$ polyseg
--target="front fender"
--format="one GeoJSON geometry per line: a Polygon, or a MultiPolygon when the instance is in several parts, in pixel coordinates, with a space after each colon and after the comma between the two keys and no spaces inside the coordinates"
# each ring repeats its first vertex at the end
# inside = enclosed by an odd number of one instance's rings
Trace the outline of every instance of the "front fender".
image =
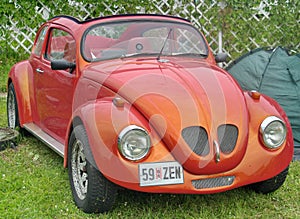
{"type": "MultiPolygon", "coordinates": [[[[267,171],[261,169],[261,173],[256,172],[259,174],[265,175],[271,173],[275,176],[284,170],[288,166],[291,161],[293,156],[294,144],[291,126],[288,119],[287,115],[281,107],[276,101],[269,97],[261,94],[260,98],[256,99],[251,97],[250,93],[245,92],[245,97],[248,108],[249,114],[249,136],[247,153],[254,163],[257,162],[263,162],[258,158],[264,157],[264,164],[272,163],[271,168],[267,171]],[[260,135],[260,126],[264,119],[269,116],[275,116],[283,120],[286,125],[287,130],[287,134],[286,141],[284,142],[282,147],[277,150],[271,150],[264,147],[259,135],[260,135]],[[259,145],[260,150],[254,150],[255,145],[259,145]],[[274,162],[275,159],[281,162],[274,162]]],[[[269,176],[265,178],[270,178],[269,176]]]]}
{"type": "Polygon", "coordinates": [[[131,105],[126,103],[123,107],[116,107],[113,103],[111,97],[106,99],[98,100],[90,102],[76,110],[74,114],[75,117],[80,118],[86,130],[92,154],[92,157],[87,158],[91,163],[95,161],[96,168],[100,170],[102,174],[112,181],[118,184],[123,183],[124,187],[126,183],[138,183],[139,179],[137,178],[138,164],[139,162],[130,161],[124,158],[118,151],[118,136],[121,131],[122,130],[129,125],[134,124],[147,130],[152,141],[152,146],[149,155],[141,161],[149,160],[172,161],[174,159],[168,150],[161,141],[160,138],[152,128],[148,121],[131,105]]]}
{"type": "Polygon", "coordinates": [[[31,83],[32,85],[33,77],[32,68],[28,61],[23,61],[14,65],[10,71],[8,77],[8,81],[7,86],[11,83],[13,83],[16,94],[19,116],[20,126],[22,127],[24,123],[32,122],[32,113],[31,100],[32,102],[31,97],[33,97],[33,93],[31,83]]]}

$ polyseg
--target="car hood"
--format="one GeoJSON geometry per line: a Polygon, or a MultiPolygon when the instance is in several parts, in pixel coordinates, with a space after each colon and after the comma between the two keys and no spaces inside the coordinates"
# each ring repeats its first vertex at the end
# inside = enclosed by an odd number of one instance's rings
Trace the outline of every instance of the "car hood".
{"type": "Polygon", "coordinates": [[[219,173],[234,168],[242,159],[246,149],[248,128],[248,114],[243,93],[235,81],[224,70],[200,60],[174,58],[169,60],[144,59],[116,60],[100,64],[94,64],[85,70],[85,76],[97,81],[115,92],[139,110],[142,115],[147,118],[152,128],[156,131],[175,158],[179,162],[191,173],[198,174],[219,173]]]}

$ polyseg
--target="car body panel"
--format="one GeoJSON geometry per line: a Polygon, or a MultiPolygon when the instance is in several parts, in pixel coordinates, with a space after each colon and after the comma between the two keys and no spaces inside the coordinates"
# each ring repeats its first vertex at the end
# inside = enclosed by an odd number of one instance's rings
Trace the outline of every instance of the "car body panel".
{"type": "Polygon", "coordinates": [[[32,92],[30,84],[32,83],[32,72],[32,68],[28,61],[23,61],[14,65],[10,71],[9,75],[8,82],[9,83],[13,82],[15,88],[17,101],[19,110],[19,116],[20,124],[22,124],[33,121],[32,120],[33,115],[32,108],[32,101],[33,103],[32,96],[32,92]]]}
{"type": "MultiPolygon", "coordinates": [[[[29,61],[20,62],[13,67],[9,74],[8,84],[13,82],[16,92],[21,127],[25,127],[43,139],[48,139],[59,147],[56,151],[64,157],[64,166],[67,167],[69,137],[74,127],[80,123],[85,127],[90,147],[85,149],[88,161],[109,180],[123,187],[144,192],[193,193],[214,193],[269,179],[280,173],[288,166],[293,154],[293,139],[289,122],[284,112],[276,102],[267,96],[261,95],[254,97],[249,92],[243,91],[234,79],[226,72],[217,66],[213,55],[204,37],[203,41],[208,49],[206,56],[173,56],[160,53],[155,55],[146,54],[129,57],[123,56],[103,60],[88,58],[84,48],[87,32],[97,25],[115,24],[137,20],[139,25],[147,21],[179,23],[181,25],[191,25],[187,20],[165,16],[135,15],[137,16],[116,16],[79,22],[69,17],[56,17],[45,24],[39,29],[29,61]],[[143,128],[150,134],[151,146],[149,154],[139,161],[130,161],[123,156],[118,149],[118,137],[122,130],[132,124],[143,128]],[[51,31],[57,29],[62,31],[75,39],[72,47],[76,50],[75,69],[51,70],[50,49],[59,50],[59,43],[65,44],[61,38],[57,38],[57,47],[51,47],[48,40],[54,36],[51,31]],[[259,133],[261,122],[269,116],[276,116],[286,124],[287,130],[286,140],[278,150],[267,149],[263,144],[259,133]],[[143,164],[167,164],[170,179],[174,177],[172,163],[182,168],[182,175],[178,172],[181,183],[145,186],[141,182],[140,168],[144,168],[143,164]],[[200,153],[187,142],[192,134],[185,134],[184,130],[200,126],[207,134],[206,149],[200,153]],[[232,132],[236,134],[233,147],[228,151],[221,142],[232,132]],[[206,181],[200,180],[208,180],[213,186],[206,188],[196,186],[206,181]],[[234,130],[229,133],[225,130],[230,126],[234,130]]],[[[133,26],[119,38],[132,37],[142,26],[133,26]]],[[[135,40],[140,41],[140,36],[134,36],[135,40]]]]}
{"type": "MultiPolygon", "coordinates": [[[[134,118],[138,114],[134,109],[130,108],[132,112],[128,109],[130,104],[121,109],[119,109],[113,105],[111,100],[106,100],[105,104],[101,103],[96,103],[86,106],[81,117],[85,117],[85,126],[88,133],[92,151],[98,168],[107,178],[121,186],[131,189],[148,192],[163,192],[186,193],[210,193],[223,191],[259,181],[265,180],[281,172],[289,164],[293,150],[292,136],[290,131],[284,148],[276,151],[271,151],[261,146],[257,131],[260,123],[258,122],[249,127],[249,137],[248,147],[241,162],[233,169],[221,173],[211,174],[192,174],[184,168],[184,175],[185,185],[165,185],[162,187],[143,187],[139,186],[138,170],[140,162],[130,162],[122,157],[114,145],[118,144],[111,139],[116,139],[122,128],[129,124],[133,123],[147,127],[147,121],[144,117],[134,118]],[[192,180],[208,179],[213,178],[223,177],[226,176],[235,176],[235,180],[232,185],[206,189],[196,189],[191,185],[192,180]],[[112,113],[114,118],[118,121],[118,126],[113,126],[108,120],[112,113]],[[91,122],[95,120],[98,121],[96,125],[91,122]],[[264,160],[262,161],[258,154],[263,156],[264,160]],[[264,171],[267,164],[269,171],[264,171]],[[113,134],[116,138],[110,138],[113,134]],[[126,118],[130,117],[129,122],[126,118]],[[101,118],[97,117],[102,114],[101,118]],[[93,124],[92,128],[89,124],[93,124]],[[107,165],[109,163],[114,165],[107,165]],[[249,177],[254,175],[256,177],[249,177]],[[108,115],[107,117],[102,115],[108,115]]],[[[151,152],[149,156],[141,161],[144,163],[159,162],[168,162],[176,160],[156,133],[152,131],[151,127],[148,128],[149,133],[153,134],[152,138],[156,144],[151,148],[151,152]]],[[[274,110],[277,108],[269,109],[270,104],[268,100],[261,97],[266,107],[266,111],[262,110],[260,115],[257,121],[262,120],[269,115],[269,110],[274,110]]],[[[258,110],[254,107],[258,104],[249,97],[247,99],[248,104],[253,105],[254,112],[258,110]]]]}
{"type": "Polygon", "coordinates": [[[114,65],[109,65],[109,68],[118,66],[117,70],[106,69],[104,65],[92,66],[84,72],[84,76],[91,77],[100,84],[109,88],[135,106],[150,122],[160,136],[164,136],[163,140],[175,156],[178,161],[184,163],[184,167],[197,174],[203,174],[221,172],[232,168],[240,162],[246,149],[248,116],[242,92],[238,89],[235,82],[218,69],[214,69],[210,66],[195,60],[190,60],[189,66],[194,65],[193,67],[179,66],[176,61],[167,63],[160,63],[156,60],[138,61],[130,61],[115,62],[114,65]],[[189,126],[201,126],[206,128],[210,133],[211,139],[217,139],[217,127],[222,124],[235,124],[241,131],[237,143],[239,146],[235,148],[235,152],[225,156],[221,163],[217,165],[214,160],[214,152],[212,149],[206,157],[199,157],[192,153],[191,149],[185,145],[184,140],[180,137],[182,129],[189,126]],[[106,79],[106,74],[99,74],[103,68],[105,71],[112,72],[106,79]],[[159,115],[160,118],[155,119],[155,115],[159,115]],[[235,102],[235,104],[227,104],[231,102],[235,102]],[[126,71],[126,77],[123,76],[126,71]],[[131,78],[129,82],[127,78],[131,78]],[[162,124],[166,124],[164,128],[162,124]]]}

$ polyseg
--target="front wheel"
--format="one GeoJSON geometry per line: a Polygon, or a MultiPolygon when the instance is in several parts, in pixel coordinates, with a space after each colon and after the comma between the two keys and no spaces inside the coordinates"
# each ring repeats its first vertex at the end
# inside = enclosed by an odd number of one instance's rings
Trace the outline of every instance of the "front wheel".
{"type": "Polygon", "coordinates": [[[116,186],[105,178],[100,171],[93,167],[86,157],[87,153],[86,150],[90,150],[89,144],[86,132],[83,126],[80,125],[75,127],[71,135],[69,143],[68,156],[68,171],[70,183],[74,201],[76,205],[86,213],[102,213],[110,210],[114,203],[116,198],[117,192],[116,186]]]}
{"type": "Polygon", "coordinates": [[[259,182],[249,185],[249,187],[255,191],[255,192],[265,194],[273,192],[281,187],[285,181],[287,174],[288,174],[289,166],[287,168],[277,175],[272,178],[269,179],[261,182],[259,182]]]}

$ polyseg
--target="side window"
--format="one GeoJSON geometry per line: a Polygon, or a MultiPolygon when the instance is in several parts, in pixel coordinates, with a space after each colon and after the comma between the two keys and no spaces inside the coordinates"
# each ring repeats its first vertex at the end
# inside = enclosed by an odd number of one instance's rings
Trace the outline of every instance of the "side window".
{"type": "Polygon", "coordinates": [[[47,26],[43,28],[40,32],[36,42],[34,46],[33,54],[34,53],[36,55],[40,56],[43,44],[45,37],[48,27],[47,26]]]}
{"type": "Polygon", "coordinates": [[[76,58],[76,46],[74,38],[67,32],[63,30],[53,28],[51,30],[48,42],[46,55],[45,58],[51,61],[52,60],[59,60],[63,59],[69,62],[75,62],[76,58]]]}

